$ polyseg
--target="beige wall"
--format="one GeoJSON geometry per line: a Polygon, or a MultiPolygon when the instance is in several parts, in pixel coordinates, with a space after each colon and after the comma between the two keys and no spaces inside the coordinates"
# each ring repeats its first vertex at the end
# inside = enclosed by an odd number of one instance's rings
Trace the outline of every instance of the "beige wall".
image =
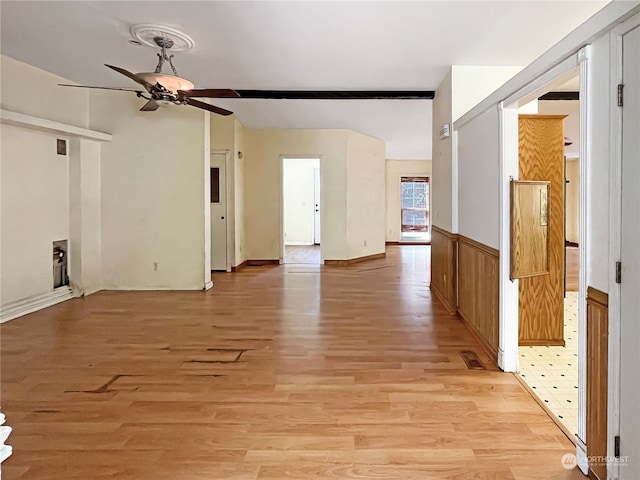
{"type": "Polygon", "coordinates": [[[103,146],[101,177],[102,207],[102,262],[105,288],[114,289],[202,289],[207,281],[205,247],[208,236],[205,215],[205,185],[208,181],[209,114],[198,109],[185,107],[161,108],[154,112],[139,112],[142,101],[134,96],[116,92],[95,91],[91,93],[91,127],[97,130],[111,132],[114,140],[103,146]],[[158,271],[153,269],[154,262],[158,262],[158,271]]]}
{"type": "Polygon", "coordinates": [[[89,123],[89,90],[84,89],[58,86],[58,83],[73,83],[63,78],[6,56],[0,56],[0,66],[2,74],[1,91],[1,103],[3,109],[81,127],[87,128],[89,123]]]}
{"type": "Polygon", "coordinates": [[[348,258],[358,258],[385,252],[385,146],[383,141],[354,132],[349,132],[347,154],[347,252],[348,258]]]}
{"type": "Polygon", "coordinates": [[[452,132],[452,98],[451,71],[449,71],[437,89],[433,105],[433,123],[432,134],[433,138],[432,161],[432,169],[434,176],[434,181],[431,186],[432,190],[432,224],[450,232],[452,231],[452,183],[453,179],[452,170],[452,136],[442,139],[439,132],[444,124],[449,124],[452,132]]]}
{"type": "Polygon", "coordinates": [[[234,214],[235,218],[234,223],[235,239],[234,244],[235,252],[234,261],[231,265],[236,266],[242,263],[247,259],[246,255],[245,232],[245,174],[245,128],[239,120],[234,119],[234,148],[232,154],[234,169],[234,214]]]}
{"type": "MultiPolygon", "coordinates": [[[[53,290],[52,267],[52,241],[69,239],[69,279],[79,292],[93,292],[101,287],[100,246],[100,143],[92,140],[45,133],[27,128],[1,125],[0,175],[2,197],[0,218],[2,234],[0,256],[2,304],[47,293],[53,290]],[[66,156],[56,155],[56,141],[59,137],[68,140],[66,156]]],[[[5,56],[1,56],[2,80],[0,96],[2,109],[84,128],[88,128],[89,95],[87,90],[58,87],[57,83],[69,83],[62,78],[5,56]]]]}
{"type": "Polygon", "coordinates": [[[432,160],[393,160],[387,159],[385,163],[386,177],[386,224],[385,239],[389,242],[396,242],[400,241],[401,231],[401,203],[400,180],[401,176],[409,176],[430,175],[432,171],[432,160]]]}
{"type": "Polygon", "coordinates": [[[346,214],[347,195],[346,190],[346,162],[348,130],[315,130],[311,129],[289,130],[247,130],[245,132],[245,184],[245,242],[247,259],[280,259],[282,227],[281,220],[281,157],[320,157],[322,204],[322,234],[321,253],[323,259],[348,259],[347,245],[346,214]]]}
{"type": "Polygon", "coordinates": [[[579,159],[568,159],[566,162],[566,179],[570,182],[566,184],[566,232],[565,236],[567,241],[579,243],[579,190],[580,186],[579,169],[579,159]]]}

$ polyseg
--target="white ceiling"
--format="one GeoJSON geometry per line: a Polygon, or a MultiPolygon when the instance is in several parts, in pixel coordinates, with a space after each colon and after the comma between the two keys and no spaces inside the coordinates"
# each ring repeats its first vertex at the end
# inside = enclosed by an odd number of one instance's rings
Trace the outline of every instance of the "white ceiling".
{"type": "MultiPolygon", "coordinates": [[[[175,62],[180,74],[194,82],[196,87],[252,89],[408,89],[435,90],[450,65],[527,65],[608,2],[604,1],[385,1],[355,2],[135,1],[80,2],[76,1],[0,1],[2,53],[85,85],[130,86],[128,80],[102,66],[106,62],[135,72],[152,70],[155,66],[155,51],[147,47],[129,45],[131,24],[154,23],[175,27],[192,37],[196,44],[192,51],[176,53],[175,62]]],[[[215,104],[232,109],[243,124],[251,128],[347,128],[386,140],[388,158],[431,158],[431,101],[362,101],[216,100],[215,104]]]]}

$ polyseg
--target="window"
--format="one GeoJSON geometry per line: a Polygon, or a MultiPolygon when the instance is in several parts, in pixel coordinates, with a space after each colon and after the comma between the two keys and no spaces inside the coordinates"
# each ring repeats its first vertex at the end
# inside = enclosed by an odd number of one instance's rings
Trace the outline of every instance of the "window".
{"type": "Polygon", "coordinates": [[[401,177],[401,222],[402,232],[428,232],[429,228],[429,186],[428,177],[401,177]]]}
{"type": "Polygon", "coordinates": [[[210,190],[211,199],[211,203],[220,203],[220,188],[219,171],[219,167],[212,167],[210,170],[210,183],[211,187],[210,190]]]}

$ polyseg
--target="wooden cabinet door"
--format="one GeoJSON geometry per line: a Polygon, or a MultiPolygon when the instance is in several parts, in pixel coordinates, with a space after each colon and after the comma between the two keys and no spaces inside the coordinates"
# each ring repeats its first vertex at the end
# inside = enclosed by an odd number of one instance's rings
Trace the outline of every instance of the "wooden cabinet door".
{"type": "Polygon", "coordinates": [[[549,274],[519,279],[519,339],[521,345],[564,345],[564,283],[565,267],[564,262],[565,242],[564,209],[564,140],[563,121],[566,115],[519,115],[519,180],[540,181],[549,182],[548,207],[548,252],[549,274]]]}

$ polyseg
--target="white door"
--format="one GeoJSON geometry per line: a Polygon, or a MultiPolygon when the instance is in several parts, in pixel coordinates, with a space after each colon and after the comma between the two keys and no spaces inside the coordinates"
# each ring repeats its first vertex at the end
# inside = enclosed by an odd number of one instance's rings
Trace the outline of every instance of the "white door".
{"type": "Polygon", "coordinates": [[[313,171],[314,173],[314,244],[319,245],[321,242],[321,220],[320,222],[321,214],[320,209],[321,205],[320,200],[320,169],[315,167],[313,171]]]}
{"type": "Polygon", "coordinates": [[[621,289],[621,360],[620,443],[621,454],[628,461],[620,466],[620,480],[640,479],[640,410],[637,403],[640,396],[640,329],[638,319],[640,308],[640,243],[640,191],[638,184],[640,175],[640,26],[623,36],[623,65],[624,105],[622,109],[623,122],[622,133],[623,138],[622,153],[622,234],[621,257],[622,264],[621,289]]]}
{"type": "Polygon", "coordinates": [[[222,153],[213,153],[211,156],[211,203],[210,207],[211,223],[211,265],[212,270],[227,271],[227,216],[226,181],[226,154],[222,153]]]}

